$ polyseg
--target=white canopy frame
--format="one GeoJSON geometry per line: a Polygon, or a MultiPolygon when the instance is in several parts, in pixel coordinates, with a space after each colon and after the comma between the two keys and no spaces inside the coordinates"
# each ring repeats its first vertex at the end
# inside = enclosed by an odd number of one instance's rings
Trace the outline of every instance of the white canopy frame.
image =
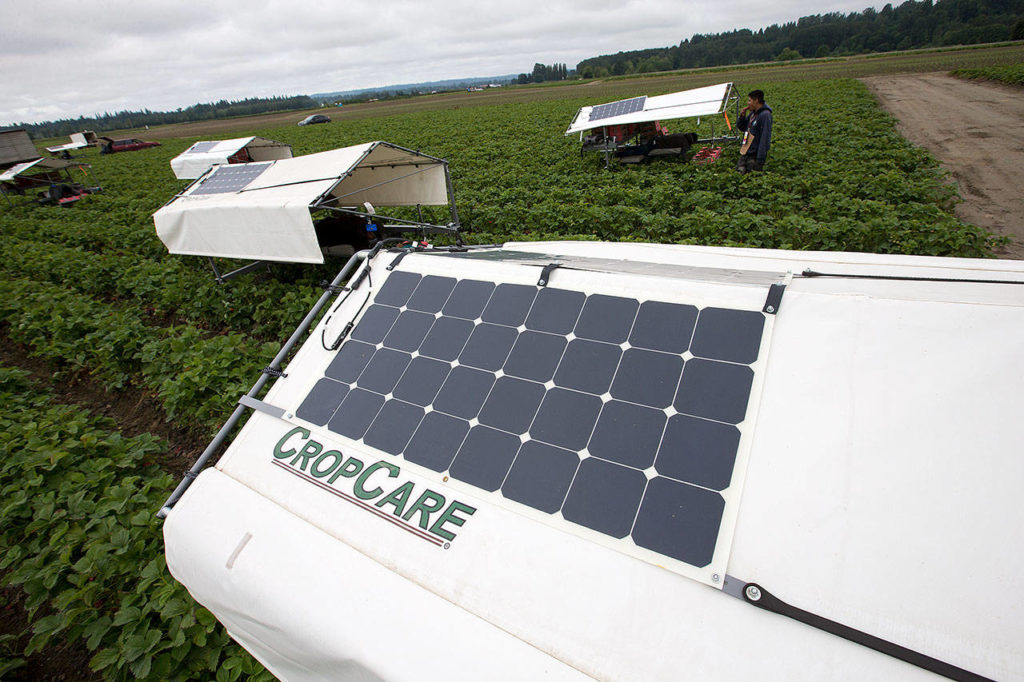
{"type": "Polygon", "coordinates": [[[250,162],[261,162],[282,159],[293,158],[293,151],[291,145],[261,137],[249,136],[249,137],[210,141],[198,141],[169,162],[177,179],[197,179],[214,165],[240,163],[231,159],[244,150],[250,162]]]}
{"type": "Polygon", "coordinates": [[[603,152],[606,168],[613,153],[626,146],[636,135],[626,139],[617,139],[609,134],[609,129],[613,127],[660,121],[696,118],[699,126],[701,117],[709,117],[711,124],[711,137],[697,139],[698,143],[710,144],[739,140],[739,135],[716,134],[715,123],[719,115],[723,116],[727,130],[731,131],[733,125],[728,116],[729,106],[735,107],[738,119],[739,98],[732,81],[713,85],[651,97],[645,97],[640,108],[613,116],[591,119],[594,111],[600,107],[627,103],[639,98],[632,98],[602,105],[580,107],[564,135],[578,133],[581,141],[581,154],[588,151],[603,152]],[[599,129],[601,133],[596,140],[587,142],[584,137],[585,132],[599,129]]]}
{"type": "Polygon", "coordinates": [[[364,218],[370,231],[382,229],[399,232],[454,234],[457,243],[461,243],[459,219],[447,160],[387,142],[377,141],[319,153],[265,162],[212,167],[153,215],[158,235],[171,253],[208,257],[219,282],[268,262],[323,263],[325,253],[312,216],[318,211],[364,218]],[[421,206],[449,206],[450,220],[445,225],[424,221],[421,206]],[[246,259],[255,262],[221,276],[212,258],[246,259]],[[417,219],[380,214],[378,206],[417,207],[417,219]]]}
{"type": "Polygon", "coordinates": [[[59,155],[65,159],[71,158],[69,152],[72,150],[83,149],[90,146],[96,146],[98,137],[94,131],[83,131],[70,134],[70,142],[64,144],[45,148],[47,151],[55,156],[59,155]]]}
{"type": "Polygon", "coordinates": [[[64,206],[85,194],[103,191],[88,170],[91,166],[85,163],[70,160],[54,158],[39,158],[34,160],[18,164],[0,172],[0,192],[8,204],[13,206],[12,195],[24,196],[31,191],[56,187],[67,186],[63,189],[48,192],[46,196],[39,199],[39,203],[57,203],[64,206]],[[70,173],[71,169],[77,169],[83,171],[85,183],[77,182],[70,173]]]}

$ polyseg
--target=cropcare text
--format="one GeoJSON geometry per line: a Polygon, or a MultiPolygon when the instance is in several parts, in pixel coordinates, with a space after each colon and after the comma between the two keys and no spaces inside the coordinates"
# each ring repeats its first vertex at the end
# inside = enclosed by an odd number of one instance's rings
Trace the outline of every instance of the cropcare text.
{"type": "Polygon", "coordinates": [[[400,466],[384,461],[377,461],[367,464],[355,457],[344,455],[340,450],[324,449],[323,444],[311,438],[308,429],[296,427],[286,433],[274,446],[273,455],[275,459],[295,470],[303,472],[367,504],[389,513],[410,526],[416,525],[423,531],[447,541],[455,540],[454,529],[462,526],[477,509],[456,500],[449,501],[440,493],[421,486],[419,492],[414,481],[397,482],[390,479],[401,479],[400,466]]]}

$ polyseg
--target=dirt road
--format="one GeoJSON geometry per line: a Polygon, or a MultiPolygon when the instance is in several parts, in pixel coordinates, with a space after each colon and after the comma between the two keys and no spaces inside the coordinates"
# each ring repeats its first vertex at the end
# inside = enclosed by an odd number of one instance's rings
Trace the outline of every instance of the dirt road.
{"type": "Polygon", "coordinates": [[[964,221],[987,228],[998,235],[1011,237],[1011,243],[999,253],[999,257],[1024,259],[1024,89],[953,78],[941,73],[862,77],[884,108],[900,120],[899,131],[910,141],[928,149],[954,177],[964,201],[956,208],[956,214],[964,221]]]}

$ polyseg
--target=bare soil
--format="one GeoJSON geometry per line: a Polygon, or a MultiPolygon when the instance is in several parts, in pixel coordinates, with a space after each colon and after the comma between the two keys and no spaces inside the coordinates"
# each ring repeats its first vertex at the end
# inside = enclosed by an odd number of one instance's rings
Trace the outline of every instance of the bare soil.
{"type": "Polygon", "coordinates": [[[995,83],[961,80],[942,73],[898,74],[861,78],[884,108],[899,120],[899,130],[908,140],[929,150],[951,174],[964,201],[957,206],[956,215],[962,220],[988,229],[997,235],[1007,237],[1012,241],[997,254],[1003,258],[1024,259],[1024,95],[1024,89],[995,83]]]}

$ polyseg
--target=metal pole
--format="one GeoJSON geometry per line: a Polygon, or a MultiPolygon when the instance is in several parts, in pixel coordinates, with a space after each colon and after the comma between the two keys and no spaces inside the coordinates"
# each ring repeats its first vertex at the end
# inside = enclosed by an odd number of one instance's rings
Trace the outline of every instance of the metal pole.
{"type": "Polygon", "coordinates": [[[457,231],[461,226],[455,202],[453,185],[450,174],[448,163],[446,161],[443,165],[451,215],[452,222],[457,231]]]}
{"type": "MultiPolygon", "coordinates": [[[[380,248],[376,247],[372,250],[360,251],[353,255],[334,279],[331,284],[308,313],[269,365],[268,369],[277,370],[300,338],[308,329],[317,315],[335,293],[334,289],[350,274],[360,260],[369,260],[380,248]]],[[[238,422],[247,408],[239,404],[235,410],[165,502],[163,506],[157,513],[157,518],[165,518],[209,460],[219,449],[238,422]]],[[[245,396],[253,398],[259,393],[269,379],[269,374],[263,373],[245,396]]]]}

